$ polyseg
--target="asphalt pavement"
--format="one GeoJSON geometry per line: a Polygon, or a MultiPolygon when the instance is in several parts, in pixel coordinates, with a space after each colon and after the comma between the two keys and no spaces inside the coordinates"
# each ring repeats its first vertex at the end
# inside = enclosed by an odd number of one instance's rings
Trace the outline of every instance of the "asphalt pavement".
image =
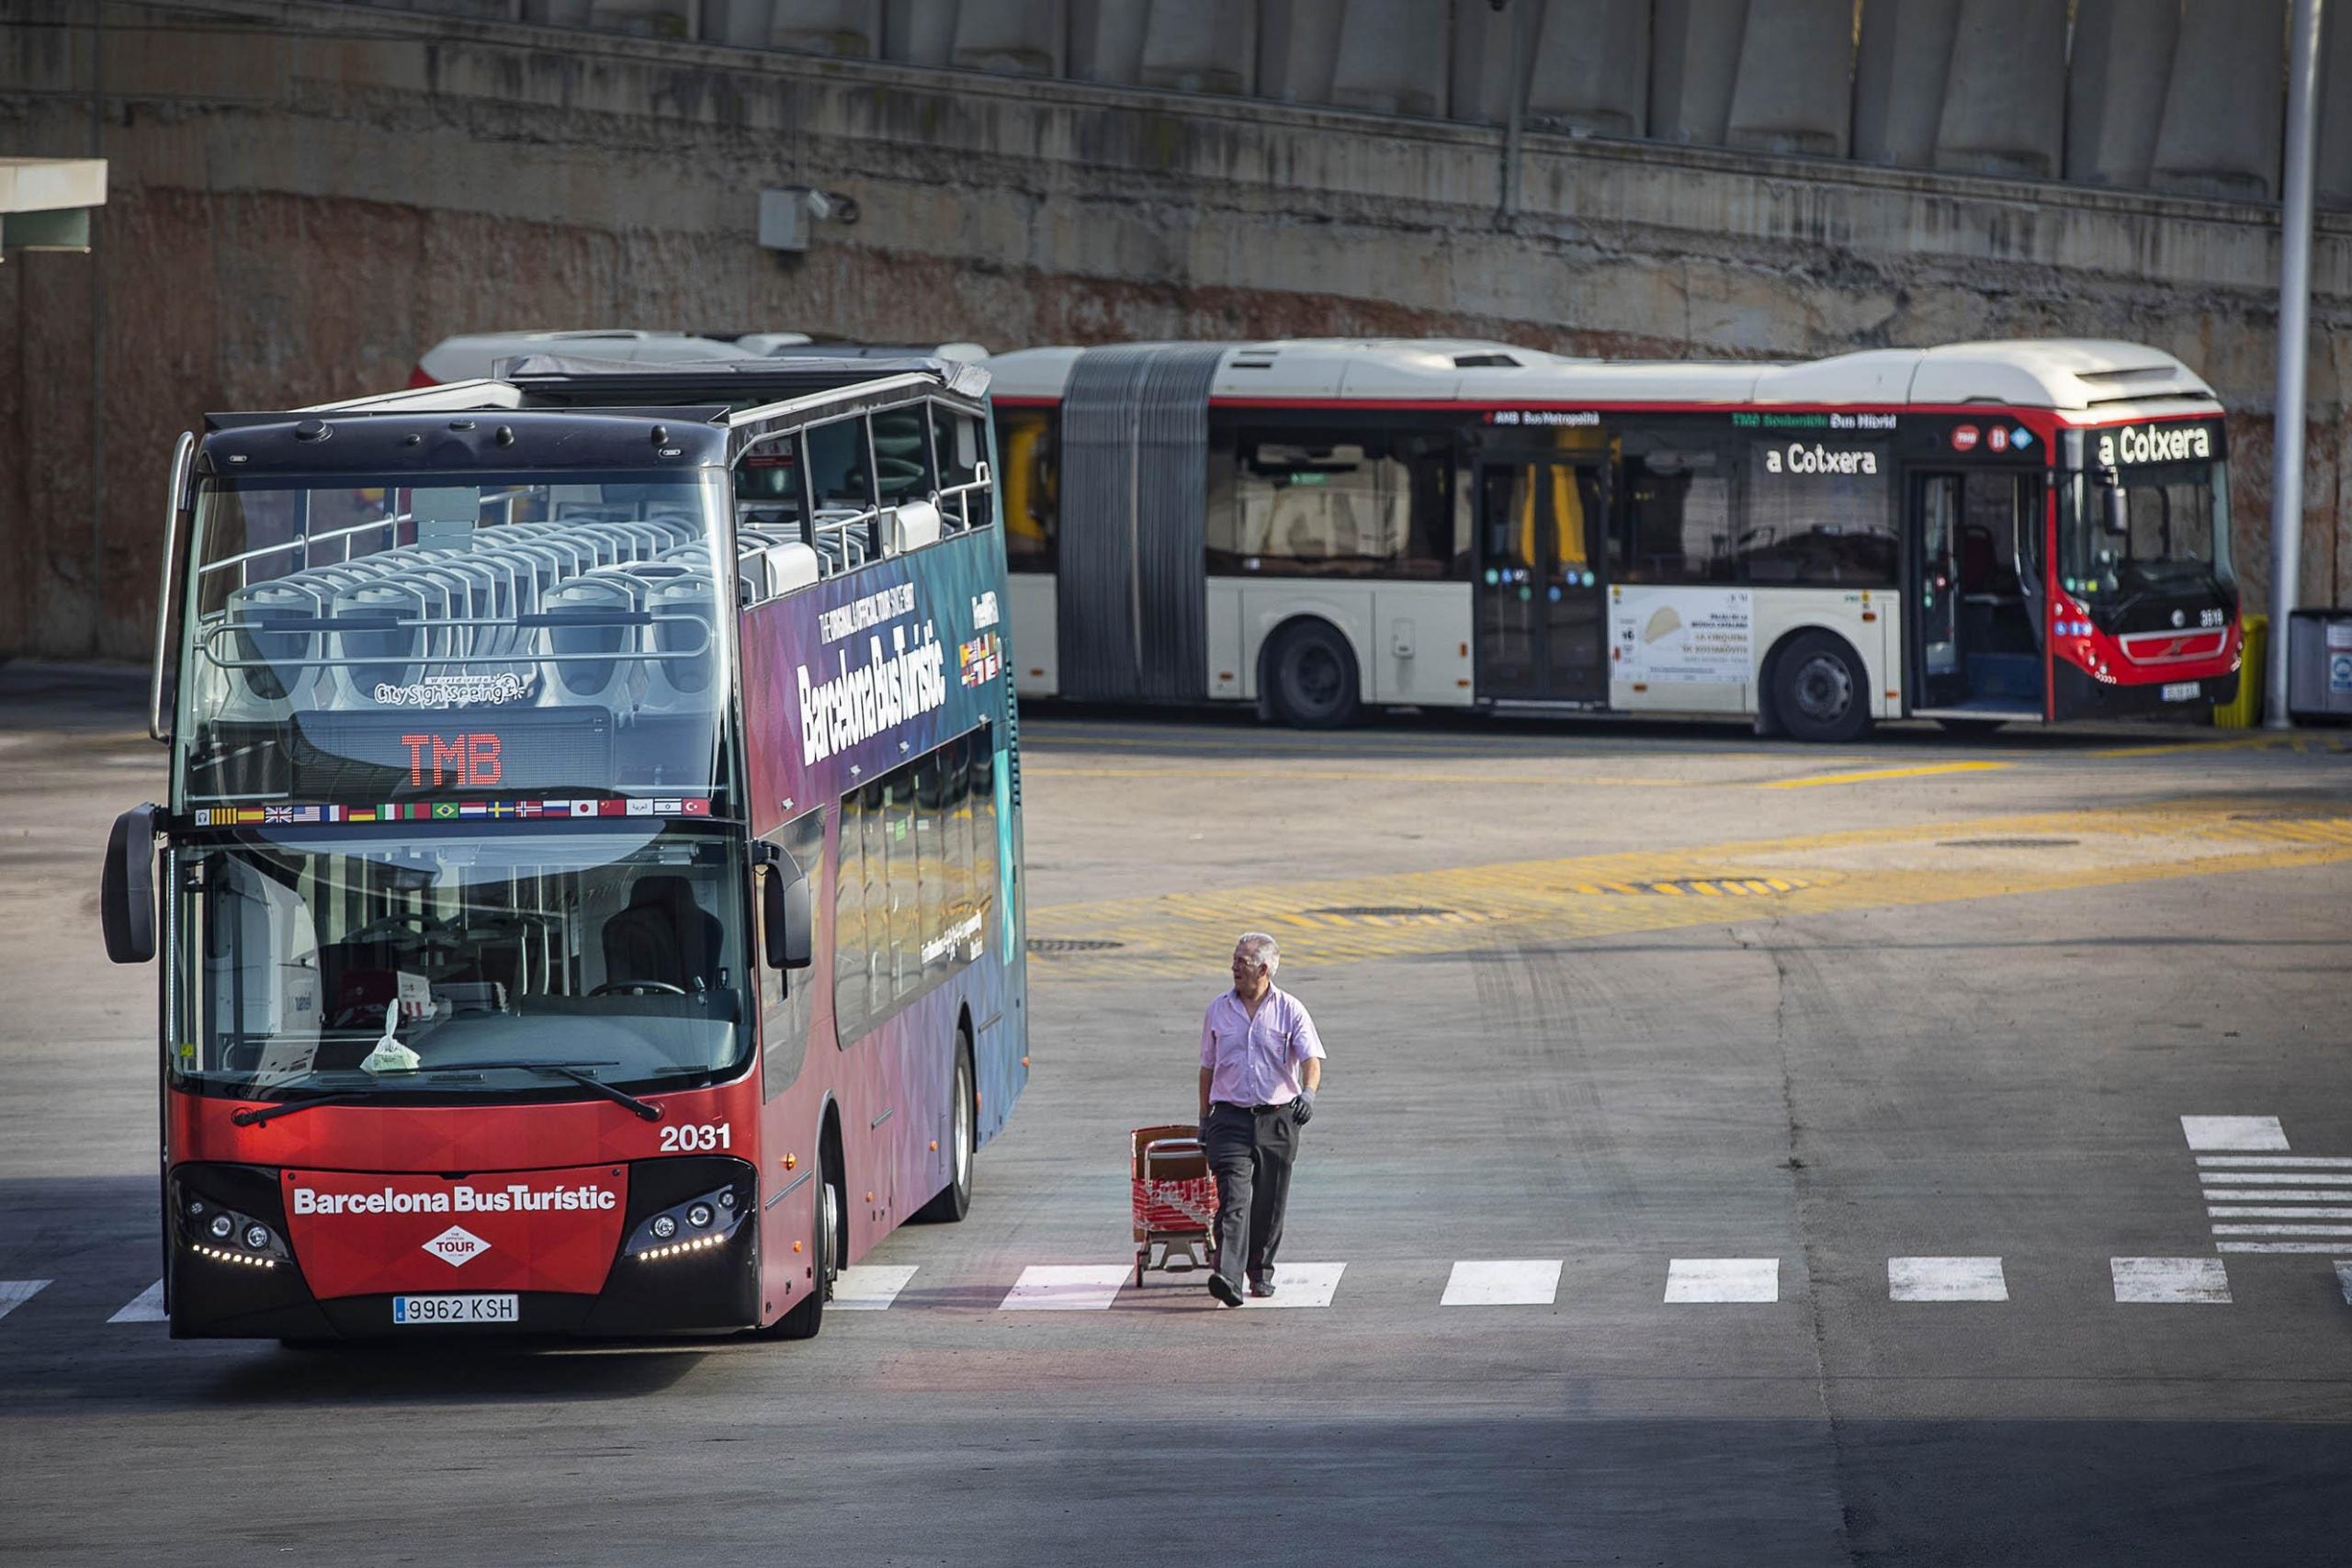
{"type": "Polygon", "coordinates": [[[514,1348],[172,1343],[156,1321],[154,974],[107,965],[95,930],[98,856],[111,815],[162,787],[131,678],[11,665],[0,678],[0,1554],[28,1563],[481,1562],[2327,1564],[2352,1552],[2352,732],[2026,731],[1969,742],[1907,727],[1835,751],[1756,739],[1734,726],[1393,718],[1340,735],[1293,736],[1231,716],[1039,712],[1025,716],[1035,1073],[961,1225],[906,1227],[860,1261],[820,1339],[514,1348]],[[1216,1308],[1191,1274],[1129,1283],[1126,1130],[1191,1116],[1198,1021],[1238,930],[1270,929],[1331,1051],[1324,1095],[1304,1146],[1272,1310],[1216,1308]]]}

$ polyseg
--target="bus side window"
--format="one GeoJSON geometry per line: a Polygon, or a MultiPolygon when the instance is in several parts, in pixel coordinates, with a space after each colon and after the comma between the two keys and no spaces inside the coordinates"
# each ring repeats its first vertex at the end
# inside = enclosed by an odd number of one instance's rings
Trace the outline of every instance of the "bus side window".
{"type": "Polygon", "coordinates": [[[867,874],[865,860],[865,815],[863,792],[853,790],[840,803],[833,932],[836,1032],[839,1044],[845,1049],[864,1032],[869,1014],[867,966],[869,948],[865,912],[867,874]]]}
{"type": "MultiPolygon", "coordinates": [[[[803,1066],[813,1011],[817,970],[788,973],[767,964],[763,959],[757,964],[762,1003],[762,1072],[763,1099],[773,1099],[792,1084],[803,1066]]],[[[824,887],[825,810],[820,807],[787,823],[776,838],[800,874],[808,878],[812,895],[824,887]]],[[[760,932],[763,948],[770,933],[763,928],[760,932]]],[[[762,871],[761,875],[777,874],[777,867],[762,871]]],[[[761,909],[762,903],[755,899],[752,908],[761,909]]]]}
{"type": "Polygon", "coordinates": [[[1614,579],[1634,583],[1707,583],[1733,581],[1736,571],[1731,488],[1720,451],[1706,437],[1680,437],[1629,432],[1625,437],[1619,525],[1615,532],[1614,579]]]}
{"type": "MultiPolygon", "coordinates": [[[[1005,513],[1005,544],[1010,571],[1050,573],[1057,569],[1058,454],[1056,410],[1047,409],[998,409],[996,418],[1005,513]]],[[[944,421],[949,416],[943,411],[938,417],[944,421]]]]}
{"type": "Polygon", "coordinates": [[[854,417],[810,428],[804,435],[809,487],[814,510],[811,538],[826,575],[854,569],[878,555],[870,521],[876,506],[865,420],[854,417]]]}
{"type": "Polygon", "coordinates": [[[876,412],[870,420],[879,504],[887,506],[907,500],[927,498],[939,488],[933,477],[929,445],[922,404],[876,412]]]}
{"type": "Polygon", "coordinates": [[[949,529],[985,527],[991,520],[989,488],[979,483],[979,467],[987,456],[980,422],[974,417],[935,403],[931,405],[933,433],[942,495],[941,507],[949,529]]]}

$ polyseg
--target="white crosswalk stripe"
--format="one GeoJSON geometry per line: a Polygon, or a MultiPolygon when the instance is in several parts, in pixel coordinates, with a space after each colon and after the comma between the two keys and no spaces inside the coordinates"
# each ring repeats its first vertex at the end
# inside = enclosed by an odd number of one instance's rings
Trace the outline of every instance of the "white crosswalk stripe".
{"type": "Polygon", "coordinates": [[[52,1281],[44,1279],[28,1280],[0,1280],[0,1318],[4,1318],[17,1308],[28,1301],[52,1281]]]}
{"type": "Polygon", "coordinates": [[[1246,1297],[1244,1306],[1252,1309],[1329,1307],[1346,1266],[1342,1263],[1302,1263],[1282,1262],[1276,1266],[1274,1282],[1277,1293],[1270,1298],[1246,1297]]]}
{"type": "Polygon", "coordinates": [[[161,1323],[168,1320],[164,1306],[164,1281],[159,1280],[107,1319],[108,1324],[144,1323],[161,1323]]]}
{"type": "Polygon", "coordinates": [[[1103,1310],[1110,1307],[1132,1271],[1130,1264],[1030,1266],[1024,1269],[1011,1292],[1000,1302],[1000,1310],[1103,1310]]]}
{"type": "Polygon", "coordinates": [[[2287,1151],[2290,1146],[2277,1116],[2214,1115],[2182,1115],[2180,1120],[2188,1148],[2197,1152],[2287,1151]]]}
{"type": "Polygon", "coordinates": [[[2232,1301],[2224,1264],[2219,1258],[2113,1258],[2110,1262],[2115,1300],[2120,1303],[2196,1303],[2226,1304],[2232,1301]]]}
{"type": "Polygon", "coordinates": [[[837,1274],[833,1295],[827,1303],[828,1309],[846,1311],[878,1311],[888,1309],[917,1272],[917,1266],[867,1266],[845,1267],[837,1274]]]}
{"type": "Polygon", "coordinates": [[[1521,1259],[1455,1262],[1441,1299],[1442,1306],[1469,1306],[1555,1303],[1564,1265],[1562,1260],[1521,1259]]]}
{"type": "Polygon", "coordinates": [[[2007,1302],[2009,1298],[2000,1257],[1917,1257],[1888,1259],[1889,1297],[1896,1302],[2007,1302]]]}
{"type": "Polygon", "coordinates": [[[1779,1301],[1779,1258],[1679,1258],[1670,1260],[1664,1302],[1668,1303],[1770,1303],[1779,1301]]]}

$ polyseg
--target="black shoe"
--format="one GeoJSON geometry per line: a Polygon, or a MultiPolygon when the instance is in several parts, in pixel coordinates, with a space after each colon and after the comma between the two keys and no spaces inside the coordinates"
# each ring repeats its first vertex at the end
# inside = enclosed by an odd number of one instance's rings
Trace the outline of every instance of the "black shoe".
{"type": "Polygon", "coordinates": [[[1206,1284],[1210,1293],[1227,1306],[1237,1307],[1243,1305],[1242,1294],[1223,1274],[1213,1274],[1206,1284]]]}
{"type": "Polygon", "coordinates": [[[1253,1297],[1263,1298],[1272,1298],[1276,1292],[1276,1286],[1271,1278],[1261,1277],[1250,1280],[1248,1286],[1248,1294],[1253,1297]]]}

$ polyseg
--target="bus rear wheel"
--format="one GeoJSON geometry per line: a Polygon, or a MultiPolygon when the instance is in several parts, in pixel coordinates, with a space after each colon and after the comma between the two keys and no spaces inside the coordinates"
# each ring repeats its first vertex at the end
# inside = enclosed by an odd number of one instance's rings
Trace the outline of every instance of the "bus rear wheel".
{"type": "Polygon", "coordinates": [[[820,1157],[818,1178],[819,1188],[812,1207],[811,1258],[808,1294],[776,1321],[769,1332],[772,1337],[786,1340],[802,1340],[815,1337],[820,1330],[825,1303],[831,1296],[839,1268],[836,1241],[840,1229],[841,1201],[837,1177],[829,1153],[820,1157]]]}
{"type": "Polygon", "coordinates": [[[975,1079],[970,1041],[959,1032],[953,1078],[951,1117],[951,1178],[948,1185],[913,1214],[917,1223],[956,1223],[965,1218],[969,1211],[975,1182],[975,1156],[976,1150],[975,1079]]]}
{"type": "Polygon", "coordinates": [[[1804,741],[1840,743],[1856,739],[1870,725],[1867,674],[1860,659],[1843,639],[1824,631],[1804,632],[1788,646],[1775,663],[1771,688],[1777,719],[1791,736],[1804,741]]]}
{"type": "Polygon", "coordinates": [[[1262,688],[1274,718],[1291,728],[1327,730],[1346,726],[1357,716],[1360,699],[1360,677],[1352,649],[1336,627],[1318,618],[1296,621],[1279,633],[1264,655],[1262,688]]]}

